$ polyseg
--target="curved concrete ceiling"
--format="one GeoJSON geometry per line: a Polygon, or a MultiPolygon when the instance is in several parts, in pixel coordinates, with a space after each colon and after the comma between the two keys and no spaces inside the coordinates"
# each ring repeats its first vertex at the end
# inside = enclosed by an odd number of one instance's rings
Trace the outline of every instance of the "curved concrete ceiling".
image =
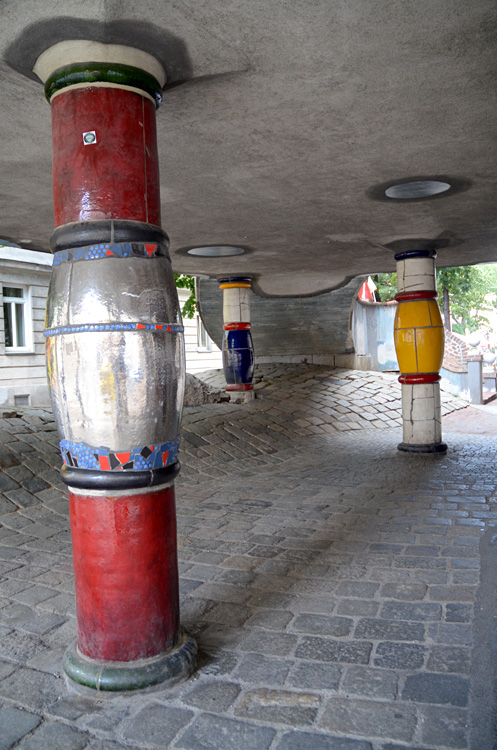
{"type": "Polygon", "coordinates": [[[409,240],[436,243],[441,266],[497,261],[496,147],[495,128],[497,96],[495,53],[497,10],[494,0],[313,0],[205,0],[148,0],[138,3],[127,0],[67,0],[62,4],[36,0],[12,0],[3,7],[0,28],[0,124],[2,135],[0,150],[0,236],[29,248],[46,248],[52,231],[50,110],[32,67],[41,51],[64,39],[86,39],[134,46],[157,56],[169,78],[158,120],[163,224],[170,237],[174,270],[208,275],[251,274],[262,294],[310,294],[340,286],[355,274],[394,270],[393,250],[409,240]],[[455,188],[433,198],[409,201],[383,198],[386,185],[424,178],[443,179],[455,188]],[[188,256],[188,248],[207,245],[238,245],[247,249],[244,255],[220,258],[188,256]]]}

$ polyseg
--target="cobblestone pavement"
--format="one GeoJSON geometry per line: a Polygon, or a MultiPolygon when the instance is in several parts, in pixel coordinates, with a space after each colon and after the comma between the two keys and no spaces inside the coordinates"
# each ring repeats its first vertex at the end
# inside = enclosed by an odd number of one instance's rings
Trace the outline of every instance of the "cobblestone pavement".
{"type": "MultiPolygon", "coordinates": [[[[59,477],[58,441],[50,415],[44,412],[0,420],[0,709],[0,747],[26,750],[122,750],[126,748],[172,748],[186,750],[425,750],[455,749],[490,750],[495,747],[495,599],[497,510],[495,436],[444,433],[450,448],[446,456],[411,456],[399,453],[399,387],[390,376],[303,366],[259,369],[259,399],[247,405],[215,404],[186,410],[183,426],[182,473],[177,482],[182,622],[199,641],[199,668],[192,679],[167,691],[103,699],[70,693],[60,671],[63,651],[76,634],[73,582],[66,491],[59,477]]],[[[445,411],[466,405],[446,397],[445,411]]]]}

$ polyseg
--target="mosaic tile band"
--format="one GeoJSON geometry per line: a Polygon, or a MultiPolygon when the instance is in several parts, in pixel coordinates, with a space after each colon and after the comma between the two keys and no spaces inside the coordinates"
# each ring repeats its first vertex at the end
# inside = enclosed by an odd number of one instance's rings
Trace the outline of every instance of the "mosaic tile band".
{"type": "Polygon", "coordinates": [[[158,331],[170,333],[181,333],[185,331],[183,325],[165,323],[159,324],[147,324],[139,322],[131,322],[129,323],[86,324],[75,326],[66,326],[44,330],[44,336],[47,337],[71,333],[94,332],[110,332],[140,330],[145,330],[158,331]]]}
{"type": "Polygon", "coordinates": [[[105,447],[93,447],[82,442],[77,443],[63,439],[60,443],[60,450],[63,462],[71,467],[104,471],[140,471],[164,468],[176,462],[180,440],[179,438],[172,442],[139,447],[126,451],[112,451],[105,447]]]}
{"type": "Polygon", "coordinates": [[[110,257],[120,258],[133,257],[138,257],[148,259],[159,257],[168,257],[166,251],[162,249],[159,244],[151,243],[121,243],[117,244],[103,243],[59,251],[54,254],[53,266],[60,266],[62,263],[95,260],[110,257]]]}

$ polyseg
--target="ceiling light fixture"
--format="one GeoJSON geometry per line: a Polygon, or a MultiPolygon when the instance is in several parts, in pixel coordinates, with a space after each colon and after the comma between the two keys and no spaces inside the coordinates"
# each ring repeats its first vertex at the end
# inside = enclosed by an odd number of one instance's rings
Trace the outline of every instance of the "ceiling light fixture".
{"type": "Polygon", "coordinates": [[[245,253],[244,248],[238,246],[222,245],[214,245],[210,246],[202,246],[189,249],[186,253],[194,256],[207,257],[224,257],[241,255],[245,253]]]}
{"type": "Polygon", "coordinates": [[[393,185],[386,189],[385,193],[388,198],[400,200],[427,198],[443,193],[451,189],[450,183],[434,180],[417,180],[393,185]]]}

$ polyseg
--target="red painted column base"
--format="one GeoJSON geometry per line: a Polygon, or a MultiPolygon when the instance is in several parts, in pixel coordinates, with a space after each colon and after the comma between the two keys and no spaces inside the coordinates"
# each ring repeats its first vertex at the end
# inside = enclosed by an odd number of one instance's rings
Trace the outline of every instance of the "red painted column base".
{"type": "Polygon", "coordinates": [[[72,680],[92,688],[118,691],[141,688],[167,680],[176,681],[190,674],[194,667],[196,647],[192,639],[180,632],[174,485],[153,490],[121,492],[111,495],[87,491],[69,491],[79,641],[66,652],[65,671],[72,680]]]}

